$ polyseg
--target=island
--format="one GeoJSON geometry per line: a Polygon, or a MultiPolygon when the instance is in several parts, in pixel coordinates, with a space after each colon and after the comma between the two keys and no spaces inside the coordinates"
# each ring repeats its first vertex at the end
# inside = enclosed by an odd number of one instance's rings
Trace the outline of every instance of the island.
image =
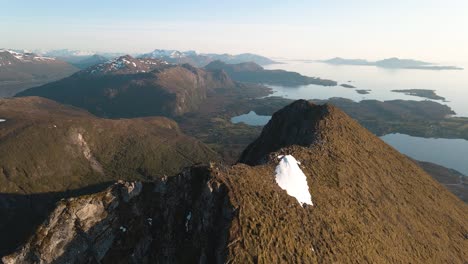
{"type": "Polygon", "coordinates": [[[440,96],[435,93],[435,90],[423,89],[402,89],[400,90],[391,90],[392,92],[403,93],[407,95],[415,96],[429,99],[436,100],[440,100],[445,101],[445,98],[440,96]]]}
{"type": "Polygon", "coordinates": [[[359,94],[369,94],[371,90],[369,89],[357,89],[359,90],[354,90],[359,94]]]}
{"type": "Polygon", "coordinates": [[[319,62],[321,62],[336,65],[343,65],[366,66],[375,66],[383,68],[392,69],[411,69],[434,70],[463,70],[463,68],[455,66],[449,66],[437,65],[434,63],[416,60],[410,59],[401,59],[394,57],[376,61],[369,61],[362,59],[346,59],[338,57],[327,60],[323,60],[319,62]]]}
{"type": "Polygon", "coordinates": [[[345,88],[357,88],[355,86],[347,84],[341,84],[340,86],[344,87],[345,88]]]}

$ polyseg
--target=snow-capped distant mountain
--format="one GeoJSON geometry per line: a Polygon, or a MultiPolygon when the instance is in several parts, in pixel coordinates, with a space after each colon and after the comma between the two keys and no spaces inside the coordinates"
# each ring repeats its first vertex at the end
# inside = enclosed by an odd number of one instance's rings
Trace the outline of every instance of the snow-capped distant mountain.
{"type": "MultiPolygon", "coordinates": [[[[113,59],[117,57],[127,55],[124,53],[101,52],[91,51],[74,50],[64,49],[58,50],[40,51],[39,55],[40,54],[44,56],[55,58],[62,60],[77,66],[81,68],[82,61],[91,60],[97,60],[93,57],[97,55],[101,57],[106,58],[106,60],[113,59]]],[[[94,64],[89,64],[92,65],[94,64]]]]}
{"type": "Polygon", "coordinates": [[[182,58],[190,56],[195,56],[198,54],[194,51],[186,51],[182,52],[177,50],[167,50],[157,49],[150,53],[144,54],[140,57],[159,59],[168,57],[171,58],[182,58]]]}
{"type": "Polygon", "coordinates": [[[276,63],[276,62],[266,57],[254,54],[247,53],[243,54],[236,55],[226,54],[200,54],[193,50],[187,51],[169,50],[157,49],[152,52],[144,54],[139,57],[144,58],[162,59],[167,61],[171,63],[181,64],[188,63],[198,67],[202,67],[208,64],[213,61],[218,60],[231,64],[234,64],[246,62],[254,62],[260,65],[264,65],[276,63]]]}
{"type": "Polygon", "coordinates": [[[148,72],[165,65],[170,64],[167,62],[162,60],[145,58],[134,58],[129,55],[125,55],[107,62],[98,64],[90,67],[82,71],[77,73],[77,75],[105,75],[124,74],[143,73],[148,72]]]}
{"type": "Polygon", "coordinates": [[[30,87],[43,84],[66,77],[77,71],[78,69],[68,63],[58,59],[48,57],[25,51],[2,49],[0,51],[0,97],[8,97],[13,95],[18,92],[30,87]]]}
{"type": "Polygon", "coordinates": [[[90,51],[73,50],[65,49],[61,49],[59,50],[54,50],[46,51],[42,54],[45,56],[54,57],[65,57],[84,56],[91,56],[95,54],[96,54],[96,52],[90,51]]]}
{"type": "Polygon", "coordinates": [[[42,62],[46,62],[55,61],[55,59],[53,58],[48,57],[40,56],[34,53],[26,52],[21,52],[13,50],[1,49],[0,52],[0,66],[14,65],[19,63],[30,62],[28,63],[42,62]]]}

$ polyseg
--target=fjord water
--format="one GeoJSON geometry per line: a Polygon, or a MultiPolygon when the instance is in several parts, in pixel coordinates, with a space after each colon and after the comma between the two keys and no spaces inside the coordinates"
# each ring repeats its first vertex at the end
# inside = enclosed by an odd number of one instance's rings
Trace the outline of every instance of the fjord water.
{"type": "MultiPolygon", "coordinates": [[[[468,141],[463,139],[424,138],[411,136],[403,134],[396,133],[383,136],[380,138],[402,153],[417,160],[430,162],[438,164],[448,168],[454,169],[468,176],[468,141]]],[[[231,122],[236,123],[244,123],[253,126],[263,126],[270,120],[271,116],[262,116],[257,114],[253,111],[246,114],[231,118],[231,122]]]]}
{"type": "MultiPolygon", "coordinates": [[[[271,96],[278,96],[291,99],[327,99],[333,97],[341,97],[359,101],[367,99],[374,99],[382,101],[395,99],[412,100],[429,100],[424,98],[397,93],[390,91],[396,89],[428,89],[435,90],[438,95],[446,98],[447,102],[435,101],[450,106],[458,116],[468,116],[468,70],[440,70],[388,69],[370,66],[333,65],[317,62],[286,61],[282,64],[267,65],[265,69],[281,69],[298,72],[304,75],[334,80],[341,84],[345,83],[355,86],[355,89],[341,87],[342,86],[330,87],[310,85],[295,87],[270,86],[274,92],[271,96]],[[357,94],[356,89],[371,89],[369,94],[357,94]]],[[[450,168],[457,170],[468,176],[468,141],[461,139],[420,138],[401,134],[390,134],[382,137],[382,139],[404,154],[419,160],[432,162],[450,168]]],[[[270,117],[258,115],[252,111],[250,113],[232,118],[232,122],[236,123],[241,122],[251,125],[261,126],[266,124],[270,117]]],[[[466,65],[452,64],[467,69],[466,65]]]]}
{"type": "Polygon", "coordinates": [[[296,87],[269,86],[274,90],[273,96],[278,96],[293,99],[327,99],[333,97],[341,97],[358,101],[366,99],[375,99],[380,101],[397,99],[410,100],[429,100],[424,98],[397,93],[390,91],[396,89],[426,89],[435,90],[438,95],[445,97],[448,102],[435,101],[449,106],[455,111],[458,116],[468,116],[468,74],[467,63],[459,64],[461,63],[444,63],[444,65],[453,65],[465,68],[464,70],[428,70],[406,69],[389,69],[372,66],[334,65],[318,62],[288,61],[283,61],[283,64],[273,64],[264,67],[267,69],[281,69],[298,72],[304,75],[334,80],[341,84],[345,83],[357,87],[354,89],[346,88],[339,86],[333,87],[329,87],[314,85],[308,85],[296,87]],[[370,89],[370,94],[357,94],[356,89],[370,89]]]}
{"type": "Polygon", "coordinates": [[[431,162],[450,168],[457,170],[465,175],[468,175],[468,141],[461,139],[424,138],[416,137],[397,133],[386,135],[380,138],[395,148],[402,153],[418,160],[431,162]]]}

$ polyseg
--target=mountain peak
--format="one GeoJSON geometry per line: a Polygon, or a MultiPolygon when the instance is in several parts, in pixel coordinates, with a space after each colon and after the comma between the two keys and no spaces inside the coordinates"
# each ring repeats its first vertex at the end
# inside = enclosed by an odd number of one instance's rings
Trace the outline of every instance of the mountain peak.
{"type": "Polygon", "coordinates": [[[166,61],[156,59],[142,58],[135,58],[129,55],[124,55],[107,62],[92,66],[79,73],[80,75],[87,74],[95,75],[120,74],[128,74],[143,73],[148,72],[161,67],[168,64],[166,61]]]}
{"type": "Polygon", "coordinates": [[[308,146],[318,141],[318,134],[320,126],[327,119],[340,119],[344,126],[346,122],[346,118],[343,119],[344,115],[340,110],[329,104],[319,105],[314,104],[305,100],[297,100],[274,114],[269,122],[264,128],[259,138],[249,145],[242,154],[239,162],[254,165],[266,160],[269,153],[276,151],[282,148],[294,145],[308,146]]]}
{"type": "Polygon", "coordinates": [[[37,55],[37,54],[25,51],[23,52],[5,49],[1,49],[0,52],[0,66],[5,66],[12,65],[20,63],[35,63],[54,62],[55,60],[54,58],[46,57],[37,55]]]}

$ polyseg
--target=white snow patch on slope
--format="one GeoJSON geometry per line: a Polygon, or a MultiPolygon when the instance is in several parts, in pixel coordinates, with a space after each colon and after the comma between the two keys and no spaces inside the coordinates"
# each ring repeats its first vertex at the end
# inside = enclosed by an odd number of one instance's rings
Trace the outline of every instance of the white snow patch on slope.
{"type": "Polygon", "coordinates": [[[306,177],[298,165],[299,162],[291,155],[287,155],[285,156],[280,156],[280,162],[276,168],[275,172],[276,174],[276,180],[277,184],[291,196],[295,197],[302,206],[303,203],[313,205],[307,182],[306,177]]]}

